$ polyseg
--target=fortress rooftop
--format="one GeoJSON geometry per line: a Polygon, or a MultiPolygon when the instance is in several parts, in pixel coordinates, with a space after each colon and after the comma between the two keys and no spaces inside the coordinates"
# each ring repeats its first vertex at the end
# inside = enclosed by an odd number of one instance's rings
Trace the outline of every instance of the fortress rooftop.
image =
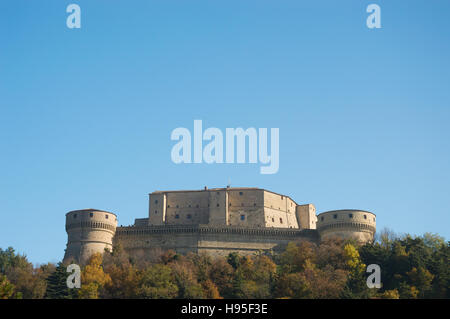
{"type": "Polygon", "coordinates": [[[98,212],[102,212],[111,214],[117,217],[118,216],[114,213],[109,211],[99,209],[89,208],[85,208],[87,209],[83,209],[77,210],[69,211],[66,215],[74,213],[85,213],[98,212]]]}

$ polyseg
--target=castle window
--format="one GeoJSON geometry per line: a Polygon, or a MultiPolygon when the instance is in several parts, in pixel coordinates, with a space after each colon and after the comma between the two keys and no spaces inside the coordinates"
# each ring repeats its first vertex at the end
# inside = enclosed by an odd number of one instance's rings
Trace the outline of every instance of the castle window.
{"type": "Polygon", "coordinates": [[[157,210],[155,210],[155,214],[157,214],[157,210]]]}
{"type": "Polygon", "coordinates": [[[349,214],[349,218],[353,218],[353,214],[349,214]]]}
{"type": "Polygon", "coordinates": [[[156,201],[153,203],[158,204],[158,200],[154,200],[156,201]]]}
{"type": "Polygon", "coordinates": [[[77,214],[74,214],[73,216],[74,220],[77,216],[77,214]]]}
{"type": "Polygon", "coordinates": [[[232,205],[231,201],[229,204],[230,208],[232,205]]]}
{"type": "Polygon", "coordinates": [[[367,215],[364,215],[364,219],[367,219],[367,215]]]}
{"type": "Polygon", "coordinates": [[[324,221],[324,217],[322,215],[321,220],[322,221],[324,221]]]}
{"type": "Polygon", "coordinates": [[[175,219],[179,219],[179,214],[176,214],[175,217],[175,219]]]}
{"type": "Polygon", "coordinates": [[[333,217],[335,219],[337,219],[337,214],[334,214],[333,217]]]}
{"type": "Polygon", "coordinates": [[[191,217],[191,214],[188,214],[187,217],[187,219],[191,219],[192,215],[191,217]]]}
{"type": "Polygon", "coordinates": [[[243,192],[239,192],[239,195],[242,196],[243,194],[243,192]]]}
{"type": "Polygon", "coordinates": [[[281,200],[285,199],[284,198],[284,196],[281,196],[281,200]]]}
{"type": "Polygon", "coordinates": [[[107,215],[105,215],[105,217],[107,220],[109,216],[107,215]]]}
{"type": "Polygon", "coordinates": [[[281,217],[280,219],[280,223],[282,224],[283,223],[283,219],[281,217]]]}
{"type": "Polygon", "coordinates": [[[90,217],[92,218],[93,217],[93,213],[90,213],[90,217]]]}
{"type": "Polygon", "coordinates": [[[254,203],[254,207],[256,207],[256,203],[254,203]]]}
{"type": "Polygon", "coordinates": [[[167,208],[170,208],[170,205],[167,205],[167,208]]]}
{"type": "Polygon", "coordinates": [[[240,215],[240,218],[243,222],[245,219],[245,215],[240,215]]]}
{"type": "Polygon", "coordinates": [[[217,203],[217,207],[219,207],[219,203],[217,203]]]}
{"type": "Polygon", "coordinates": [[[272,222],[274,222],[274,218],[272,218],[272,222]]]}

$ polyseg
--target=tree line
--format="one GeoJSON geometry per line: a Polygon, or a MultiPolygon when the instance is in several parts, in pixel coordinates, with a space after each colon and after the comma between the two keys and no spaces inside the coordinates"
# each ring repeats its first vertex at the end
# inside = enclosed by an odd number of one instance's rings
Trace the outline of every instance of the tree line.
{"type": "Polygon", "coordinates": [[[13,248],[0,249],[0,299],[16,298],[33,299],[48,298],[52,299],[143,298],[251,298],[382,298],[397,299],[426,298],[450,298],[450,243],[438,235],[427,233],[422,236],[397,236],[389,231],[383,231],[374,242],[361,246],[350,240],[330,239],[317,244],[305,241],[289,243],[281,253],[261,252],[246,257],[233,252],[225,257],[212,257],[206,254],[193,254],[181,255],[171,251],[164,251],[152,256],[139,256],[127,254],[119,244],[110,252],[93,255],[81,271],[81,289],[68,289],[66,282],[68,274],[66,270],[67,265],[62,263],[33,266],[24,255],[17,254],[13,248]],[[369,264],[380,265],[382,287],[378,289],[369,289],[366,283],[368,275],[366,269],[369,264]]]}

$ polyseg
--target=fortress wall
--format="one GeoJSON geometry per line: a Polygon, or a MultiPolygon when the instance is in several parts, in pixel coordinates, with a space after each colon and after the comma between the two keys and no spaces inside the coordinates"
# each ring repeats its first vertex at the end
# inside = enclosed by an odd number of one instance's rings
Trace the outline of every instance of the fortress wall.
{"type": "Polygon", "coordinates": [[[269,208],[265,207],[264,209],[265,221],[265,227],[284,228],[297,228],[296,224],[292,223],[293,218],[288,218],[290,217],[288,213],[284,211],[281,211],[277,209],[269,208]]]}
{"type": "Polygon", "coordinates": [[[209,219],[208,224],[213,225],[229,225],[228,206],[228,192],[225,190],[208,190],[209,196],[209,219]]]}
{"type": "Polygon", "coordinates": [[[317,242],[317,238],[313,235],[309,234],[305,234],[302,236],[293,236],[289,237],[265,235],[267,236],[253,235],[235,235],[231,236],[227,234],[222,234],[212,236],[214,235],[201,236],[198,245],[198,253],[207,253],[216,256],[227,256],[229,253],[236,252],[242,255],[252,255],[260,251],[272,251],[276,252],[281,251],[286,247],[289,242],[295,242],[305,240],[317,242]]]}
{"type": "Polygon", "coordinates": [[[308,204],[304,205],[298,205],[296,208],[296,214],[300,229],[316,229],[317,225],[317,219],[315,206],[312,204],[308,204]]]}
{"type": "Polygon", "coordinates": [[[286,196],[280,195],[265,191],[264,194],[264,201],[265,227],[288,228],[298,228],[298,224],[297,217],[295,213],[296,206],[295,202],[286,196]]]}
{"type": "Polygon", "coordinates": [[[188,233],[181,233],[175,234],[165,233],[155,234],[148,235],[124,235],[115,237],[113,242],[120,242],[123,248],[130,252],[135,252],[140,250],[144,251],[148,251],[154,248],[159,248],[167,250],[171,249],[181,253],[190,252],[188,251],[197,252],[197,247],[198,239],[196,234],[188,233]]]}
{"type": "Polygon", "coordinates": [[[228,190],[230,206],[236,207],[240,206],[251,207],[264,207],[264,191],[259,189],[239,189],[235,190],[233,189],[228,190]]]}
{"type": "Polygon", "coordinates": [[[190,208],[208,208],[209,200],[208,191],[191,191],[183,192],[167,192],[167,208],[176,208],[180,209],[192,207],[190,208]]]}
{"type": "Polygon", "coordinates": [[[229,209],[229,225],[232,226],[260,227],[264,227],[264,209],[261,207],[234,207],[232,205],[229,209]]]}
{"type": "Polygon", "coordinates": [[[283,248],[291,241],[297,241],[306,240],[317,242],[318,238],[317,232],[313,231],[294,231],[290,233],[282,232],[275,230],[249,229],[242,228],[224,229],[212,229],[204,226],[199,228],[191,227],[168,230],[149,230],[144,228],[134,229],[125,227],[121,229],[115,239],[115,242],[120,242],[124,249],[133,254],[146,255],[151,255],[155,248],[160,248],[163,250],[171,249],[183,254],[189,252],[200,253],[204,252],[216,256],[225,256],[232,252],[238,252],[244,255],[253,254],[262,250],[272,250],[277,251],[283,248]],[[131,230],[127,235],[126,231],[127,229],[131,230]]]}
{"type": "Polygon", "coordinates": [[[208,196],[207,192],[168,192],[167,195],[166,222],[167,225],[195,224],[204,224],[208,222],[209,218],[208,196]]]}
{"type": "Polygon", "coordinates": [[[374,237],[374,232],[373,232],[369,230],[360,230],[356,231],[354,228],[350,227],[346,227],[339,230],[336,229],[332,230],[325,230],[320,232],[321,239],[324,240],[334,238],[350,238],[354,239],[358,242],[363,243],[372,242],[374,237]]]}
{"type": "Polygon", "coordinates": [[[166,207],[166,194],[162,193],[152,193],[149,197],[149,224],[152,225],[162,225],[165,223],[166,207]]]}
{"type": "Polygon", "coordinates": [[[149,221],[148,218],[139,218],[135,219],[134,225],[137,226],[144,226],[148,225],[149,221]]]}
{"type": "Polygon", "coordinates": [[[238,190],[232,190],[228,191],[229,196],[228,201],[229,225],[236,226],[259,227],[264,227],[264,212],[263,208],[264,198],[264,193],[262,190],[252,189],[240,189],[238,190]]]}
{"type": "Polygon", "coordinates": [[[199,224],[206,224],[208,221],[209,212],[209,208],[185,207],[181,208],[171,207],[167,208],[166,219],[166,224],[169,225],[182,225],[182,224],[186,225],[192,224],[190,225],[199,224]]]}

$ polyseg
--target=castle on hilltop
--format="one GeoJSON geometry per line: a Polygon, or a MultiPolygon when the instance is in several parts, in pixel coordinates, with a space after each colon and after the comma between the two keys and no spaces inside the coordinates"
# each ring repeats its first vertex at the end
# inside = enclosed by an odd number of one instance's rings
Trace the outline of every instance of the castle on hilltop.
{"type": "Polygon", "coordinates": [[[198,253],[205,252],[214,255],[226,255],[233,251],[243,254],[250,254],[263,250],[277,251],[285,247],[288,242],[306,240],[316,242],[330,237],[351,238],[363,243],[372,241],[376,230],[376,216],[371,212],[352,209],[329,211],[317,215],[314,204],[298,204],[288,196],[257,188],[219,188],[209,189],[205,187],[203,190],[157,191],[149,194],[149,207],[148,218],[137,218],[133,226],[117,227],[117,214],[95,209],[74,210],[66,214],[66,228],[68,239],[64,260],[85,263],[93,253],[102,252],[106,249],[111,250],[116,243],[120,243],[127,252],[144,255],[151,253],[152,249],[172,249],[179,253],[193,252],[198,253]]]}

